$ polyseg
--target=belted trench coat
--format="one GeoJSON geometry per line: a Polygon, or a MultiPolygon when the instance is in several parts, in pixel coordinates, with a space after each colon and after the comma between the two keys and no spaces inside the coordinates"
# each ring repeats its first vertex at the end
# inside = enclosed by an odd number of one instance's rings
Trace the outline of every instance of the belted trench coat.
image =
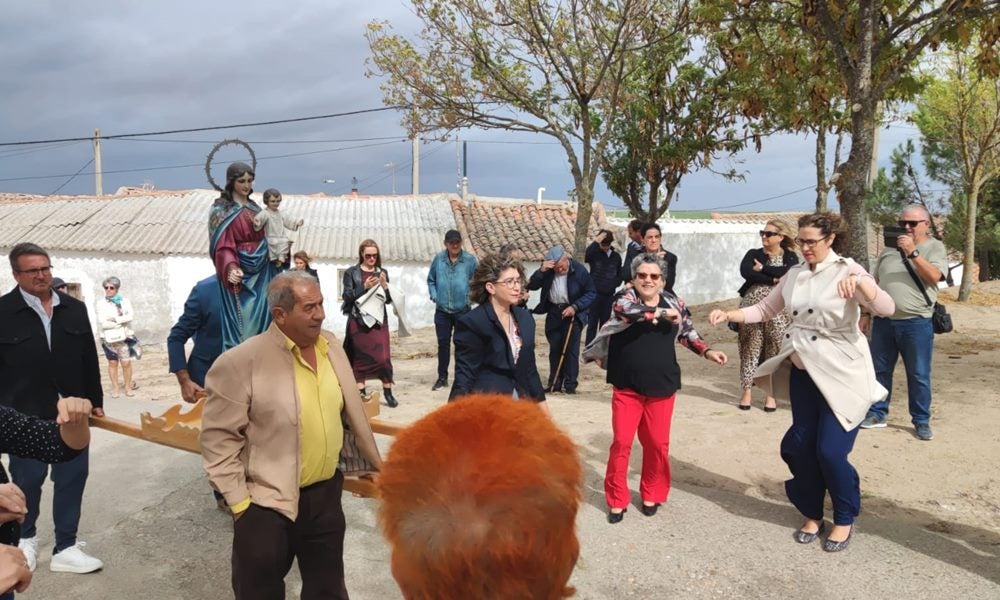
{"type": "Polygon", "coordinates": [[[868,342],[858,327],[859,307],[863,305],[876,315],[889,316],[894,312],[894,302],[881,288],[871,302],[865,302],[859,288],[852,299],[839,297],[837,286],[840,280],[853,275],[874,280],[864,269],[850,258],[842,257],[832,251],[812,270],[804,263],[792,267],[765,299],[756,305],[742,309],[746,323],[767,321],[787,306],[792,321],[784,336],[779,354],[759,365],[754,375],[756,384],[773,397],[789,399],[789,380],[795,354],[800,367],[804,367],[819,389],[842,426],[849,431],[860,424],[872,404],[885,398],[888,392],[876,379],[868,342]]]}

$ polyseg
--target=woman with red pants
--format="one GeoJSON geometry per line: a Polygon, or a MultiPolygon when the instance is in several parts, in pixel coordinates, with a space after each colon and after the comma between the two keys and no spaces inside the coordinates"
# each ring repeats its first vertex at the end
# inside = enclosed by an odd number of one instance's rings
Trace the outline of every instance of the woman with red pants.
{"type": "Polygon", "coordinates": [[[613,384],[612,407],[613,440],[610,449],[605,481],[605,493],[609,508],[608,523],[621,522],[630,500],[627,477],[631,447],[637,432],[643,449],[643,457],[640,489],[643,515],[654,516],[659,505],[666,501],[670,489],[669,436],[676,392],[680,387],[680,372],[675,353],[675,342],[720,365],[726,364],[727,358],[723,352],[711,350],[693,327],[689,312],[682,301],[672,293],[664,290],[666,262],[655,254],[641,254],[631,264],[633,288],[619,293],[613,306],[614,315],[585,353],[585,358],[607,364],[607,382],[613,384]]]}

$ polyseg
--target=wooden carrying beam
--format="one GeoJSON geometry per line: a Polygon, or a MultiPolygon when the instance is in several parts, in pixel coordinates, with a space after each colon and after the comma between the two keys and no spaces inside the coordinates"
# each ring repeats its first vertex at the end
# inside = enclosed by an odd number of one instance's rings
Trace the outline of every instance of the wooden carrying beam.
{"type": "MultiPolygon", "coordinates": [[[[198,454],[201,452],[199,439],[205,398],[201,398],[193,405],[178,404],[170,407],[158,418],[147,412],[140,414],[140,425],[110,417],[90,417],[91,426],[123,435],[198,454]],[[182,412],[185,406],[192,406],[187,412],[182,412]]],[[[374,392],[364,399],[364,407],[374,433],[394,436],[401,430],[402,426],[378,419],[379,410],[378,393],[374,392]]],[[[357,477],[345,477],[344,489],[360,497],[374,497],[376,492],[375,485],[371,480],[357,477]]]]}

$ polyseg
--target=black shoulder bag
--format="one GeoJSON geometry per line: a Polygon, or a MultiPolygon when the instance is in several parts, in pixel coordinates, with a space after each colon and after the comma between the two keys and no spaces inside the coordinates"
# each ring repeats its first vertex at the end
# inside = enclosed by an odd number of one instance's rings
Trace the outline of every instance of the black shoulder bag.
{"type": "Polygon", "coordinates": [[[934,334],[941,334],[951,332],[953,329],[952,317],[947,312],[945,307],[938,303],[932,303],[926,291],[923,283],[920,279],[907,257],[902,257],[904,265],[909,274],[924,297],[928,307],[933,306],[933,312],[931,317],[933,330],[934,334]]]}

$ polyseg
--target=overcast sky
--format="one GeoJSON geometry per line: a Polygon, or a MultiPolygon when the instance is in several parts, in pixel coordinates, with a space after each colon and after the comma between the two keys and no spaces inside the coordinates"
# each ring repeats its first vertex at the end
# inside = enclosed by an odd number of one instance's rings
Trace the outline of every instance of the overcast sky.
{"type": "MultiPolygon", "coordinates": [[[[95,127],[108,135],[265,121],[382,108],[379,80],[364,77],[368,47],[363,34],[366,21],[388,19],[398,30],[413,31],[418,22],[402,0],[262,2],[201,1],[143,2],[108,0],[97,2],[40,1],[7,3],[0,24],[4,81],[0,88],[0,142],[91,136],[95,127]]],[[[395,112],[389,111],[300,123],[103,142],[104,192],[149,183],[157,189],[208,188],[203,165],[214,142],[234,136],[250,142],[258,156],[257,191],[274,186],[287,193],[347,193],[355,176],[362,194],[391,194],[394,171],[384,165],[395,163],[395,191],[410,193],[411,148],[395,112]]],[[[685,177],[676,210],[716,208],[748,203],[732,210],[807,210],[815,200],[811,189],[763,202],[758,201],[815,185],[812,141],[803,137],[783,136],[766,139],[761,153],[745,153],[736,166],[746,173],[745,182],[728,182],[706,171],[685,177]]],[[[545,198],[566,198],[572,182],[564,152],[547,137],[479,130],[459,133],[468,142],[469,191],[488,196],[534,197],[538,187],[546,187],[545,198]]],[[[93,146],[87,141],[39,146],[0,147],[0,192],[93,194],[93,146]]],[[[455,192],[458,179],[458,144],[453,141],[422,145],[420,192],[455,192]]],[[[880,159],[884,164],[892,148],[917,132],[899,125],[882,131],[880,159]]],[[[222,181],[226,163],[247,156],[239,147],[219,151],[213,172],[222,181]]],[[[597,199],[610,207],[620,204],[598,180],[597,199]]]]}

